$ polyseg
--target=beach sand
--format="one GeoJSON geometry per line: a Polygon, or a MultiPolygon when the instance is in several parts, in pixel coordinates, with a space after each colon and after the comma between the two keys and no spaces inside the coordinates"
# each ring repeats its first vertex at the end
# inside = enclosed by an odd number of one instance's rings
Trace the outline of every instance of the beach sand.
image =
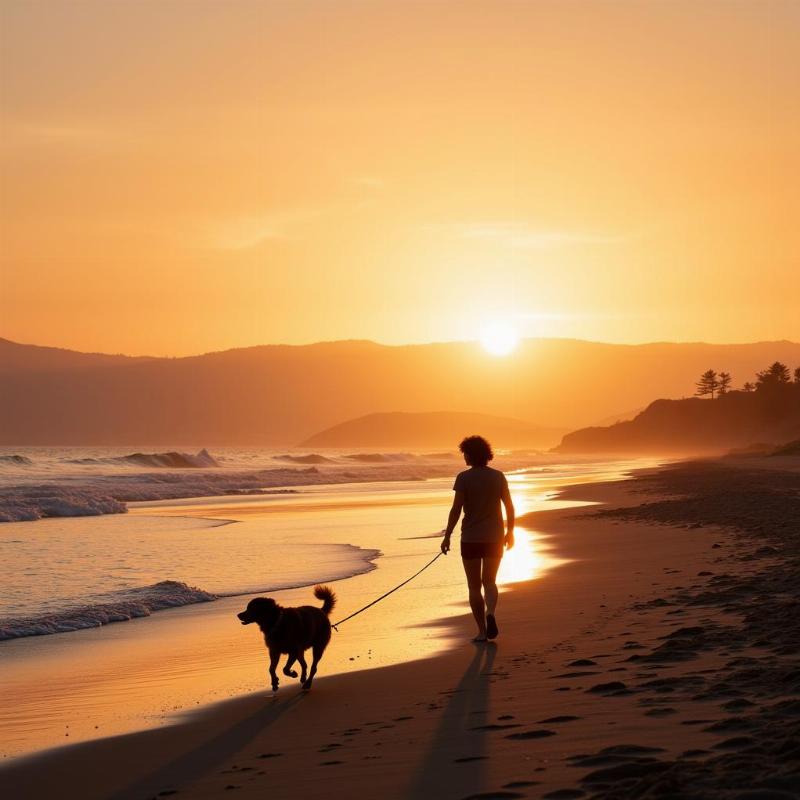
{"type": "MultiPolygon", "coordinates": [[[[657,797],[785,798],[800,793],[800,583],[800,463],[796,460],[764,459],[697,463],[644,472],[633,481],[577,486],[563,496],[605,504],[539,513],[524,521],[546,536],[565,563],[534,581],[516,584],[501,596],[498,617],[502,632],[496,644],[471,645],[472,623],[467,616],[447,618],[440,623],[458,643],[431,658],[318,679],[308,695],[286,682],[275,697],[267,689],[202,709],[172,726],[60,748],[5,764],[0,774],[4,797],[47,798],[257,797],[515,798],[657,797]]],[[[414,638],[396,609],[397,636],[414,638]]],[[[331,647],[348,649],[345,625],[331,647]]]]}

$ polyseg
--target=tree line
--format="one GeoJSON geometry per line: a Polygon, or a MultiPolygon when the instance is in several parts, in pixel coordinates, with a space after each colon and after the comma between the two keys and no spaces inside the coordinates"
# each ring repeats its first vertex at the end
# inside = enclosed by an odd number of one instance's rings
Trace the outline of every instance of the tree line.
{"type": "MultiPolygon", "coordinates": [[[[800,387],[800,367],[795,368],[791,373],[789,366],[777,361],[767,368],[756,373],[756,382],[746,381],[740,391],[748,392],[778,390],[793,384],[800,387]]],[[[709,396],[713,399],[728,393],[731,389],[732,377],[730,373],[724,371],[718,372],[710,368],[704,372],[696,383],[695,396],[709,396]]]]}

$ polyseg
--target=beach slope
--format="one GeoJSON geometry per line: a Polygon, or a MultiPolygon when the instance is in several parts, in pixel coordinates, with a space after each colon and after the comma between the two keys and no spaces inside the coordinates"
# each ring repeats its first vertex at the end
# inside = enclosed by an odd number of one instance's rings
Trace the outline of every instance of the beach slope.
{"type": "MultiPolygon", "coordinates": [[[[125,798],[178,797],[429,798],[553,798],[666,796],[704,798],[794,797],[800,790],[800,491],[800,459],[698,461],[641,473],[635,480],[573,487],[565,495],[602,504],[536,514],[521,521],[547,535],[567,564],[502,594],[498,616],[502,633],[496,644],[471,645],[471,622],[465,617],[446,621],[462,636],[464,644],[436,658],[320,679],[308,695],[286,684],[274,698],[267,690],[205,709],[170,727],[55,750],[6,765],[0,774],[5,795],[17,798],[125,798]]],[[[345,626],[332,645],[347,648],[345,626]]],[[[414,636],[397,618],[397,636],[414,636]]]]}

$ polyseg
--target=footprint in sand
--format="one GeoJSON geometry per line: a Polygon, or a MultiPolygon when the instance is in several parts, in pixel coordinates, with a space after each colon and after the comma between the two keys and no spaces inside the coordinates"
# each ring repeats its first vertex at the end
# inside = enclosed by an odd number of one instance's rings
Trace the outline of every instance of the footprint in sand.
{"type": "Polygon", "coordinates": [[[542,795],[543,800],[577,800],[586,796],[584,791],[576,789],[558,789],[560,790],[555,790],[542,795]]]}
{"type": "Polygon", "coordinates": [[[503,789],[525,788],[540,785],[541,781],[525,780],[520,780],[516,781],[512,781],[502,786],[503,789]]]}
{"type": "Polygon", "coordinates": [[[592,671],[584,670],[586,671],[574,672],[562,673],[557,675],[551,676],[551,679],[569,679],[601,674],[601,672],[597,671],[592,671]]]}
{"type": "Polygon", "coordinates": [[[671,768],[671,764],[648,759],[643,761],[637,760],[599,769],[587,774],[580,779],[582,783],[603,785],[611,782],[637,779],[663,772],[671,768]]]}
{"type": "Polygon", "coordinates": [[[621,744],[604,748],[594,755],[580,754],[567,757],[568,761],[572,762],[573,766],[585,768],[603,767],[613,765],[627,764],[633,761],[653,763],[655,754],[664,752],[663,748],[635,745],[621,744]]]}
{"type": "Polygon", "coordinates": [[[737,732],[750,730],[754,727],[754,723],[749,719],[738,717],[733,717],[718,721],[703,729],[704,732],[720,733],[737,732]]]}
{"type": "Polygon", "coordinates": [[[616,696],[630,693],[630,691],[625,683],[617,681],[599,684],[598,684],[586,690],[587,693],[599,694],[609,696],[616,696]]]}
{"type": "Polygon", "coordinates": [[[454,763],[466,763],[475,761],[484,760],[488,759],[488,756],[468,756],[464,757],[453,759],[454,763]]]}
{"type": "Polygon", "coordinates": [[[540,720],[539,719],[538,724],[556,724],[569,722],[574,721],[581,719],[581,717],[569,715],[560,715],[540,720]]]}
{"type": "Polygon", "coordinates": [[[646,716],[659,718],[671,715],[677,713],[676,709],[671,707],[659,707],[657,708],[652,708],[645,712],[646,716]]]}
{"type": "Polygon", "coordinates": [[[503,730],[512,728],[516,728],[522,726],[518,723],[491,723],[483,725],[476,726],[469,729],[473,731],[488,731],[503,730]]]}
{"type": "Polygon", "coordinates": [[[505,738],[513,740],[527,740],[544,738],[556,735],[555,731],[553,731],[546,729],[535,729],[529,731],[519,732],[507,735],[505,738]]]}
{"type": "Polygon", "coordinates": [[[738,698],[727,702],[722,705],[722,708],[727,711],[736,711],[751,707],[752,707],[756,704],[743,698],[738,698]]]}

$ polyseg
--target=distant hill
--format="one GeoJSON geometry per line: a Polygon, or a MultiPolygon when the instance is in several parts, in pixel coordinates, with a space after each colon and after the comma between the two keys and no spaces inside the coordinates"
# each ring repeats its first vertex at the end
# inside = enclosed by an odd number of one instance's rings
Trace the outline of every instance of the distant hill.
{"type": "Polygon", "coordinates": [[[611,425],[618,422],[630,420],[632,419],[644,410],[644,407],[638,407],[638,408],[625,412],[612,414],[603,419],[596,421],[593,425],[593,427],[602,427],[611,425]]]}
{"type": "Polygon", "coordinates": [[[123,355],[111,355],[95,353],[83,353],[60,348],[19,344],[0,337],[0,374],[16,371],[30,372],[48,370],[56,371],[125,365],[152,360],[146,357],[131,357],[123,355]]]}
{"type": "Polygon", "coordinates": [[[310,437],[299,445],[305,448],[330,447],[408,448],[454,447],[465,435],[478,434],[486,436],[494,446],[504,448],[550,448],[558,441],[563,431],[534,426],[521,420],[482,414],[459,412],[435,412],[419,413],[392,412],[371,414],[335,425],[310,437]]]}
{"type": "Polygon", "coordinates": [[[0,341],[0,445],[117,445],[135,448],[181,449],[233,445],[290,446],[341,422],[370,414],[395,412],[424,413],[438,408],[510,418],[535,426],[574,429],[614,415],[621,409],[642,408],[655,397],[680,397],[694,392],[694,378],[711,365],[732,372],[737,387],[772,359],[800,365],[800,344],[785,342],[726,345],[692,344],[619,345],[560,339],[523,340],[513,354],[504,358],[490,356],[474,342],[387,346],[365,341],[343,341],[300,346],[269,345],[181,358],[142,358],[84,353],[0,341]]]}
{"type": "Polygon", "coordinates": [[[564,436],[555,452],[577,454],[694,454],[723,452],[735,448],[743,448],[746,453],[754,443],[759,443],[759,451],[800,437],[800,385],[789,385],[778,397],[760,392],[731,392],[713,400],[696,398],[655,401],[633,419],[606,427],[591,427],[575,431],[564,436]]]}

